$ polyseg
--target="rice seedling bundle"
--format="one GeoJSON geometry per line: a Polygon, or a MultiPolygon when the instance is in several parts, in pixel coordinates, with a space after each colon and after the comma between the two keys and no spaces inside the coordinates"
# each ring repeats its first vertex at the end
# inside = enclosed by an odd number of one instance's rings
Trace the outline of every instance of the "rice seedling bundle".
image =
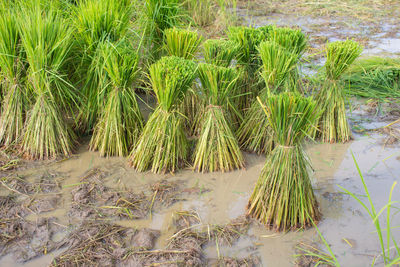
{"type": "Polygon", "coordinates": [[[284,27],[282,28],[274,27],[270,34],[270,40],[280,45],[285,48],[289,51],[299,56],[300,57],[304,52],[307,46],[307,38],[303,32],[299,29],[284,27]]]}
{"type": "Polygon", "coordinates": [[[85,107],[82,110],[82,114],[80,114],[81,128],[87,132],[92,130],[99,114],[99,108],[105,105],[106,92],[103,88],[107,82],[107,75],[103,68],[101,45],[106,41],[117,42],[122,39],[129,38],[131,22],[134,13],[133,12],[132,2],[128,0],[79,0],[72,13],[74,18],[73,23],[77,45],[79,48],[78,55],[80,58],[80,64],[77,72],[82,75],[78,78],[84,82],[83,93],[87,99],[85,107]]]}
{"type": "Polygon", "coordinates": [[[184,97],[185,93],[192,84],[196,73],[196,64],[192,61],[177,57],[176,56],[162,57],[159,61],[150,66],[149,73],[150,81],[158,102],[158,106],[150,116],[137,143],[134,147],[129,159],[131,166],[140,171],[145,171],[149,169],[155,173],[175,172],[187,160],[188,152],[188,142],[183,127],[183,117],[178,108],[184,97]]]}
{"type": "Polygon", "coordinates": [[[99,150],[101,156],[126,156],[130,150],[132,146],[138,139],[143,127],[143,118],[139,108],[133,86],[138,72],[138,57],[127,40],[123,40],[115,44],[109,42],[105,43],[102,47],[104,63],[104,68],[108,76],[110,81],[107,87],[109,87],[105,105],[94,129],[93,135],[90,142],[90,148],[93,150],[99,150]]]}
{"type": "Polygon", "coordinates": [[[232,61],[235,57],[238,51],[239,47],[235,42],[227,40],[219,39],[209,39],[203,43],[203,52],[204,58],[206,63],[224,67],[229,67],[232,61]]]}
{"type": "MultiPolygon", "coordinates": [[[[293,90],[293,88],[289,88],[288,81],[289,74],[296,66],[298,59],[297,55],[290,52],[275,42],[269,41],[260,43],[259,52],[263,63],[262,65],[261,76],[265,79],[266,88],[260,92],[260,96],[263,101],[269,96],[271,92],[280,92],[282,89],[293,90]]],[[[259,101],[254,101],[249,109],[246,111],[243,122],[238,129],[237,134],[239,142],[244,149],[258,153],[267,153],[271,151],[273,147],[273,140],[271,137],[272,132],[269,126],[269,122],[258,102],[259,101]]]]}
{"type": "Polygon", "coordinates": [[[232,122],[229,112],[230,98],[235,95],[236,85],[238,74],[234,69],[230,68],[221,67],[209,64],[199,64],[198,74],[202,85],[201,90],[207,106],[205,112],[202,116],[201,121],[201,129],[199,139],[196,146],[194,154],[194,169],[200,172],[227,171],[243,167],[244,165],[244,160],[236,138],[231,128],[232,122]]]}
{"type": "Polygon", "coordinates": [[[400,98],[400,90],[399,86],[400,76],[400,59],[376,57],[369,57],[368,58],[364,58],[355,61],[343,75],[343,80],[350,85],[345,87],[345,89],[347,94],[357,96],[369,98],[377,98],[386,101],[392,98],[400,98]]]}
{"type": "Polygon", "coordinates": [[[165,39],[165,49],[169,56],[176,56],[181,57],[187,59],[193,59],[197,53],[202,40],[201,36],[199,36],[197,32],[184,29],[179,29],[175,28],[166,29],[164,33],[165,39]]]}
{"type": "Polygon", "coordinates": [[[0,117],[0,143],[5,146],[16,143],[22,136],[28,102],[28,98],[25,84],[25,76],[24,67],[25,61],[21,47],[21,43],[19,31],[17,23],[17,14],[13,7],[7,6],[3,4],[0,8],[2,16],[0,18],[0,69],[2,93],[3,98],[1,107],[2,111],[0,117]]]}
{"type": "Polygon", "coordinates": [[[32,96],[33,104],[28,113],[22,143],[22,151],[30,158],[38,159],[53,158],[60,155],[66,156],[71,153],[75,143],[75,136],[70,124],[71,117],[79,104],[79,95],[73,85],[69,82],[66,70],[69,64],[73,64],[73,59],[71,55],[71,50],[73,43],[72,33],[61,13],[50,5],[43,11],[38,1],[31,7],[24,7],[20,12],[18,24],[24,49],[29,67],[27,71],[27,85],[32,96]]]}
{"type": "Polygon", "coordinates": [[[350,40],[345,41],[338,41],[327,44],[326,51],[327,59],[325,64],[326,78],[320,90],[316,95],[316,99],[319,104],[320,109],[323,111],[319,121],[319,130],[317,133],[323,141],[332,143],[337,142],[345,142],[350,140],[351,134],[350,127],[347,120],[345,105],[344,101],[345,97],[344,92],[344,86],[340,79],[342,75],[359,55],[361,54],[362,48],[358,43],[350,40]]]}
{"type": "Polygon", "coordinates": [[[276,145],[272,152],[267,156],[266,161],[248,204],[248,214],[265,224],[268,228],[283,231],[311,226],[313,221],[318,221],[320,215],[317,202],[314,195],[309,175],[310,163],[301,145],[304,137],[310,133],[311,129],[317,123],[318,117],[316,110],[317,105],[315,101],[301,96],[294,93],[283,93],[279,95],[271,95],[266,101],[265,105],[259,100],[267,116],[273,132],[274,141],[276,145]]]}
{"type": "Polygon", "coordinates": [[[268,40],[270,33],[274,26],[267,25],[259,28],[246,27],[242,26],[229,28],[228,35],[229,39],[235,42],[239,47],[236,58],[238,66],[244,71],[240,72],[243,74],[240,80],[239,88],[241,88],[240,97],[237,98],[237,104],[239,111],[241,111],[248,108],[258,94],[260,90],[264,87],[263,82],[258,75],[258,71],[261,65],[261,60],[258,54],[257,48],[261,42],[268,40]]]}

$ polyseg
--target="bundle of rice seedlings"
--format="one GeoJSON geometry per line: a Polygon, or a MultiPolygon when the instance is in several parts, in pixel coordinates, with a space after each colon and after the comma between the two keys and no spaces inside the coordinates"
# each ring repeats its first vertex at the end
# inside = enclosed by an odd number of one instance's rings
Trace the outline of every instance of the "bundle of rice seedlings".
{"type": "MultiPolygon", "coordinates": [[[[260,94],[260,97],[263,101],[268,98],[270,92],[278,92],[282,90],[293,90],[288,83],[288,78],[291,71],[295,68],[298,61],[297,55],[290,52],[274,42],[267,41],[260,44],[259,51],[263,64],[261,74],[265,81],[266,87],[260,94]]],[[[239,142],[244,149],[258,153],[267,153],[271,151],[273,147],[273,140],[271,137],[271,131],[268,120],[258,102],[259,101],[254,101],[249,109],[246,111],[243,122],[238,129],[237,134],[239,142]]]]}
{"type": "Polygon", "coordinates": [[[70,124],[71,117],[79,102],[77,91],[69,81],[67,69],[68,65],[72,63],[71,49],[73,44],[72,32],[60,11],[50,5],[43,11],[38,0],[33,6],[22,8],[18,21],[21,38],[29,67],[27,71],[27,83],[34,102],[32,107],[27,116],[22,144],[22,150],[29,158],[40,159],[53,158],[59,155],[67,156],[71,153],[75,142],[75,136],[70,124]]]}
{"type": "Polygon", "coordinates": [[[317,134],[323,141],[332,143],[337,142],[345,142],[350,140],[351,136],[350,127],[347,120],[344,98],[344,86],[340,79],[342,75],[346,70],[361,53],[363,48],[358,43],[351,40],[346,41],[338,41],[327,44],[326,51],[327,59],[325,64],[326,78],[319,92],[317,93],[316,98],[320,108],[323,112],[319,120],[319,130],[317,134]]]}
{"type": "Polygon", "coordinates": [[[99,150],[101,156],[126,156],[130,150],[132,146],[137,140],[143,127],[143,118],[138,105],[133,87],[138,71],[138,56],[127,41],[124,40],[116,44],[110,42],[106,43],[103,47],[104,68],[110,80],[106,103],[101,115],[94,129],[93,135],[89,145],[92,150],[99,150]]]}
{"type": "Polygon", "coordinates": [[[400,90],[399,86],[400,76],[400,60],[393,58],[383,58],[374,56],[360,59],[355,61],[343,75],[343,80],[350,85],[345,87],[347,95],[358,96],[368,98],[376,98],[385,101],[392,98],[400,98],[400,90]]]}
{"type": "Polygon", "coordinates": [[[211,172],[219,170],[223,172],[243,167],[244,165],[244,160],[235,136],[231,128],[232,122],[228,107],[230,99],[235,94],[236,84],[238,77],[238,73],[233,69],[207,64],[199,64],[198,74],[202,85],[202,94],[207,104],[205,113],[202,115],[200,135],[194,153],[194,169],[200,172],[211,172]]]}
{"type": "Polygon", "coordinates": [[[1,107],[2,111],[0,117],[0,143],[5,146],[11,145],[19,140],[22,136],[28,102],[28,98],[25,84],[24,61],[20,41],[20,36],[17,24],[17,15],[13,7],[3,5],[0,8],[2,16],[0,16],[0,69],[2,93],[4,96],[1,107]]]}
{"type": "Polygon", "coordinates": [[[309,175],[310,164],[308,159],[301,144],[305,136],[309,134],[312,127],[317,123],[318,117],[316,110],[317,105],[315,101],[293,93],[283,93],[279,95],[271,95],[266,101],[265,105],[259,100],[267,116],[270,123],[276,145],[274,149],[267,158],[258,181],[248,203],[248,214],[265,224],[268,228],[280,231],[284,231],[292,229],[310,227],[314,221],[318,221],[320,215],[317,202],[314,195],[309,175]]]}
{"type": "Polygon", "coordinates": [[[270,25],[267,25],[259,28],[247,27],[242,26],[229,28],[228,35],[229,39],[236,43],[239,48],[236,57],[238,66],[243,70],[240,80],[239,88],[241,89],[237,102],[238,109],[241,111],[248,108],[260,91],[264,86],[262,79],[258,76],[258,71],[261,65],[261,61],[257,49],[260,43],[268,40],[271,32],[274,27],[270,25]]]}
{"type": "Polygon", "coordinates": [[[80,119],[81,123],[80,128],[88,132],[92,130],[99,114],[99,109],[104,106],[107,93],[103,88],[107,82],[107,74],[103,68],[102,53],[101,46],[105,41],[117,42],[122,39],[129,37],[130,33],[131,21],[134,13],[133,2],[129,0],[78,0],[77,4],[74,8],[72,14],[74,18],[73,22],[75,37],[79,51],[77,51],[80,62],[77,72],[82,75],[78,79],[84,82],[83,93],[87,99],[80,115],[80,119]]]}
{"type": "Polygon", "coordinates": [[[203,52],[204,58],[206,63],[224,67],[229,67],[237,52],[238,52],[239,46],[235,42],[227,40],[219,39],[209,39],[203,43],[203,52]]]}
{"type": "Polygon", "coordinates": [[[158,102],[158,106],[150,116],[137,143],[134,147],[129,159],[131,166],[140,171],[145,171],[150,168],[152,172],[157,173],[174,172],[186,161],[188,154],[188,141],[185,135],[183,127],[182,116],[178,109],[179,105],[183,99],[186,91],[192,84],[195,77],[196,69],[196,64],[192,61],[173,56],[160,58],[162,59],[150,66],[149,73],[150,81],[158,102]]]}
{"type": "Polygon", "coordinates": [[[199,36],[197,32],[183,29],[179,29],[174,27],[164,31],[165,41],[165,49],[169,56],[176,56],[181,57],[187,59],[192,59],[196,56],[199,47],[202,40],[201,36],[199,36]]]}

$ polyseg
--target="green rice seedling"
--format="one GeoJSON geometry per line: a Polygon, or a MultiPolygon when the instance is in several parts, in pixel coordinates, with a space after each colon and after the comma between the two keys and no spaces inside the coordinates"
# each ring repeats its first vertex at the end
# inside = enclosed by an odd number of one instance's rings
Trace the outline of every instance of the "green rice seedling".
{"type": "Polygon", "coordinates": [[[201,89],[201,93],[207,106],[204,114],[202,114],[200,135],[194,153],[194,169],[200,172],[227,171],[244,167],[244,160],[236,138],[231,127],[232,123],[228,107],[230,98],[235,95],[238,73],[234,69],[216,66],[208,64],[200,64],[198,69],[199,77],[202,85],[201,89]]]}
{"type": "Polygon", "coordinates": [[[73,43],[72,32],[60,11],[50,5],[43,10],[39,1],[35,1],[34,6],[21,8],[18,24],[22,42],[29,67],[27,71],[27,84],[34,103],[28,114],[21,146],[23,151],[28,158],[38,159],[53,158],[60,155],[66,156],[71,153],[75,143],[75,136],[71,128],[69,121],[79,105],[79,96],[77,91],[69,81],[66,69],[73,59],[70,54],[73,43]]]}
{"type": "Polygon", "coordinates": [[[229,28],[228,33],[229,39],[235,42],[239,47],[236,57],[238,67],[242,69],[242,76],[240,80],[239,88],[241,88],[240,95],[237,99],[237,104],[239,111],[242,111],[249,107],[261,89],[265,87],[261,78],[258,73],[261,66],[261,61],[257,49],[260,43],[269,39],[269,36],[273,28],[270,24],[259,28],[247,27],[241,26],[229,28]]]}
{"type": "Polygon", "coordinates": [[[123,40],[116,44],[108,42],[102,47],[104,62],[104,68],[110,80],[108,87],[112,87],[106,91],[108,91],[106,103],[95,127],[92,138],[90,142],[90,148],[93,150],[99,150],[101,156],[126,156],[130,150],[132,146],[138,139],[143,127],[143,118],[139,108],[133,86],[138,73],[138,57],[127,40],[123,40]]]}
{"type": "Polygon", "coordinates": [[[22,136],[27,106],[29,101],[25,85],[25,74],[24,67],[25,61],[21,47],[21,43],[17,22],[17,14],[13,6],[5,6],[4,4],[0,6],[2,16],[0,18],[0,68],[2,95],[4,94],[4,98],[1,105],[2,111],[0,117],[0,143],[5,146],[16,143],[22,136]]]}
{"type": "Polygon", "coordinates": [[[384,101],[389,101],[393,98],[400,98],[400,89],[399,85],[400,77],[400,60],[393,58],[372,57],[368,57],[355,61],[343,75],[343,80],[349,85],[345,87],[346,93],[351,96],[356,96],[368,98],[375,98],[384,101]]]}
{"type": "Polygon", "coordinates": [[[327,60],[325,64],[326,78],[315,98],[319,104],[319,108],[323,111],[319,121],[319,130],[316,134],[321,137],[322,141],[331,143],[338,142],[345,142],[350,140],[351,136],[351,131],[347,119],[345,105],[344,101],[345,97],[344,92],[344,86],[340,79],[342,75],[359,55],[362,53],[362,47],[358,43],[350,40],[328,43],[326,49],[327,60]]]}
{"type": "Polygon", "coordinates": [[[195,77],[196,69],[196,64],[192,61],[173,56],[161,58],[159,61],[150,66],[149,73],[151,84],[159,104],[150,116],[137,143],[133,149],[129,159],[130,165],[139,171],[145,171],[149,169],[155,173],[175,172],[187,160],[189,144],[184,132],[182,115],[179,111],[178,107],[184,98],[185,93],[192,84],[195,77]]]}
{"type": "Polygon", "coordinates": [[[227,40],[219,39],[209,39],[203,43],[203,52],[204,58],[206,63],[224,67],[230,67],[231,63],[238,51],[239,47],[235,42],[227,40]]]}
{"type": "Polygon", "coordinates": [[[128,38],[131,32],[130,28],[133,15],[133,2],[129,0],[78,0],[77,4],[72,11],[73,19],[73,23],[77,47],[79,47],[78,55],[80,62],[77,72],[82,74],[79,79],[83,81],[83,93],[86,97],[85,106],[82,110],[82,114],[80,114],[81,128],[87,132],[92,131],[99,114],[99,108],[105,105],[106,90],[102,90],[107,82],[107,75],[103,68],[101,45],[106,41],[117,42],[124,38],[128,38]]]}
{"type": "Polygon", "coordinates": [[[310,132],[312,127],[315,127],[319,115],[316,111],[317,105],[315,101],[309,98],[305,98],[295,93],[283,93],[279,95],[271,95],[266,101],[265,105],[259,100],[267,116],[273,132],[274,141],[276,145],[273,151],[268,155],[264,166],[248,204],[248,214],[263,223],[269,228],[280,231],[284,231],[299,228],[305,228],[311,226],[313,221],[318,221],[320,214],[309,176],[310,163],[301,144],[303,140],[310,132]]]}
{"type": "MultiPolygon", "coordinates": [[[[264,79],[266,85],[267,85],[265,89],[260,92],[260,97],[263,101],[268,98],[269,95],[272,91],[277,93],[283,90],[293,90],[295,89],[288,84],[288,77],[292,70],[295,69],[298,59],[297,55],[290,52],[274,42],[268,41],[261,43],[259,47],[259,53],[263,63],[262,66],[261,75],[264,79]]],[[[258,153],[267,153],[271,151],[273,147],[273,140],[271,136],[272,132],[267,117],[257,101],[254,101],[249,109],[245,113],[244,119],[237,132],[239,142],[244,149],[258,153]]]]}
{"type": "Polygon", "coordinates": [[[164,31],[165,43],[165,49],[169,56],[176,56],[181,57],[187,59],[191,59],[195,58],[202,40],[201,36],[199,36],[197,32],[184,29],[179,29],[174,27],[174,28],[167,29],[164,31]]]}

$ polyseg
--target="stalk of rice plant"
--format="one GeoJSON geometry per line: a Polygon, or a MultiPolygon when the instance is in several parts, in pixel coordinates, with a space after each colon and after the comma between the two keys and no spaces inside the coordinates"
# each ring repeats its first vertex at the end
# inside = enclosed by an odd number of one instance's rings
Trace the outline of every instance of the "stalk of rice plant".
{"type": "Polygon", "coordinates": [[[188,141],[185,135],[183,127],[183,118],[178,108],[184,97],[187,90],[192,84],[195,77],[196,69],[196,64],[192,61],[173,56],[161,58],[159,61],[150,66],[149,73],[151,84],[158,101],[158,105],[146,124],[140,137],[133,149],[129,159],[130,165],[139,171],[145,171],[150,168],[152,172],[157,173],[174,172],[186,162],[188,154],[188,141]]]}
{"type": "Polygon", "coordinates": [[[239,88],[241,88],[240,95],[237,99],[237,105],[240,112],[250,107],[251,104],[260,91],[264,86],[262,79],[258,76],[258,71],[261,66],[261,61],[257,49],[260,43],[269,39],[269,36],[274,27],[269,25],[258,28],[240,26],[229,28],[228,34],[228,38],[236,43],[239,47],[236,58],[237,60],[238,67],[242,69],[242,76],[240,80],[239,88]]]}
{"type": "Polygon", "coordinates": [[[271,95],[266,101],[265,105],[259,100],[267,116],[273,132],[274,140],[276,145],[273,151],[268,155],[264,166],[248,204],[248,214],[264,223],[267,227],[280,231],[284,231],[299,228],[303,228],[311,226],[313,221],[318,221],[320,215],[317,202],[314,195],[309,174],[310,163],[301,145],[302,141],[310,132],[317,122],[318,118],[318,114],[315,109],[317,105],[315,101],[301,96],[294,93],[283,93],[279,95],[271,95]]]}
{"type": "Polygon", "coordinates": [[[116,42],[130,35],[130,28],[133,15],[133,2],[129,0],[79,0],[72,13],[74,18],[73,23],[77,45],[80,49],[78,53],[80,61],[77,72],[83,74],[78,78],[84,82],[83,93],[87,99],[85,107],[82,110],[82,114],[80,114],[81,128],[87,132],[92,131],[99,114],[99,109],[104,106],[107,92],[101,88],[104,88],[107,82],[107,75],[103,68],[102,53],[100,46],[107,41],[116,42]]]}
{"type": "Polygon", "coordinates": [[[350,140],[351,136],[351,131],[347,119],[344,99],[345,99],[343,83],[340,80],[341,76],[346,70],[361,53],[363,48],[358,43],[351,40],[339,41],[327,44],[326,51],[327,59],[325,64],[326,78],[320,90],[316,95],[316,99],[319,104],[319,107],[323,112],[319,120],[319,130],[316,134],[321,137],[322,141],[331,143],[338,142],[345,142],[350,140]]]}
{"type": "Polygon", "coordinates": [[[224,67],[229,67],[237,52],[238,52],[239,46],[235,42],[227,40],[219,39],[209,39],[203,43],[203,49],[204,58],[206,63],[224,67]]]}
{"type": "MultiPolygon", "coordinates": [[[[283,89],[293,90],[293,88],[288,89],[289,85],[287,84],[289,75],[296,66],[298,59],[297,55],[290,52],[275,42],[268,41],[260,43],[259,51],[263,64],[261,75],[264,79],[265,83],[267,87],[261,91],[260,96],[263,101],[268,98],[270,92],[278,92],[283,89]]],[[[246,111],[243,122],[238,129],[237,134],[239,142],[244,149],[258,153],[267,153],[271,151],[273,147],[273,141],[271,137],[271,129],[268,120],[258,102],[259,101],[254,101],[249,109],[246,111]]]]}
{"type": "Polygon", "coordinates": [[[22,144],[22,149],[28,158],[40,159],[51,158],[61,155],[66,156],[71,153],[75,143],[75,136],[71,128],[70,121],[72,115],[76,110],[79,103],[79,95],[73,85],[69,82],[66,70],[69,64],[73,63],[71,55],[71,48],[73,44],[72,32],[59,10],[50,5],[43,10],[38,0],[32,7],[23,7],[18,18],[18,25],[24,49],[29,66],[28,71],[27,85],[33,98],[33,107],[28,113],[22,144]]]}
{"type": "Polygon", "coordinates": [[[104,68],[110,78],[108,93],[106,103],[101,115],[94,129],[93,135],[89,145],[92,150],[99,150],[101,156],[126,156],[130,150],[132,146],[137,140],[143,127],[143,118],[138,105],[133,87],[138,71],[138,57],[127,40],[123,40],[116,44],[108,42],[102,47],[104,62],[104,68]]]}
{"type": "Polygon", "coordinates": [[[207,105],[205,113],[202,115],[200,136],[195,149],[194,156],[194,169],[200,172],[227,171],[243,167],[244,165],[244,160],[236,138],[231,128],[232,122],[228,107],[230,98],[235,95],[236,85],[238,74],[234,69],[216,66],[208,64],[200,64],[198,69],[199,77],[202,85],[201,90],[207,105]]]}
{"type": "Polygon", "coordinates": [[[167,29],[164,31],[165,41],[165,49],[169,56],[176,56],[181,57],[187,59],[193,59],[197,53],[202,40],[201,36],[199,36],[197,32],[184,29],[179,29],[174,27],[174,28],[167,29]]]}
{"type": "Polygon", "coordinates": [[[1,107],[2,111],[0,117],[0,143],[6,147],[17,142],[22,136],[28,100],[25,84],[24,60],[20,42],[20,36],[17,24],[17,14],[13,6],[5,6],[3,3],[0,7],[2,16],[0,16],[0,69],[2,93],[4,96],[1,107]]]}

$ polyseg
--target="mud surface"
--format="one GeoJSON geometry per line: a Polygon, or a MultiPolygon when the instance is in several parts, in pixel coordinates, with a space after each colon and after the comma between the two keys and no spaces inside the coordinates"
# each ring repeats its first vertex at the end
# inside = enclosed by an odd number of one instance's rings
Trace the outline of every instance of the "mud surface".
{"type": "MultiPolygon", "coordinates": [[[[311,244],[322,249],[316,230],[312,229],[297,232],[279,233],[268,231],[261,225],[245,218],[247,202],[266,158],[245,153],[246,169],[227,173],[198,174],[188,170],[165,176],[136,172],[127,166],[125,158],[101,158],[97,153],[87,151],[87,145],[83,144],[77,154],[67,160],[38,163],[1,161],[0,210],[0,266],[73,266],[77,264],[87,265],[138,266],[154,264],[164,266],[198,265],[223,266],[294,266],[298,244],[311,244]]],[[[399,180],[400,168],[400,123],[394,123],[400,116],[398,106],[385,106],[379,112],[373,104],[354,99],[349,114],[355,140],[345,144],[330,144],[308,143],[306,147],[314,169],[314,186],[323,217],[318,226],[343,266],[368,266],[379,253],[379,243],[371,220],[359,204],[340,189],[339,185],[357,194],[363,194],[363,187],[353,160],[354,155],[363,173],[375,205],[380,209],[387,202],[390,189],[393,183],[399,180]]],[[[328,40],[341,40],[353,37],[367,45],[364,54],[374,54],[395,56],[399,51],[398,27],[392,20],[379,24],[357,25],[346,23],[346,18],[325,18],[285,16],[281,14],[253,15],[239,9],[239,14],[252,24],[261,25],[269,23],[300,26],[308,33],[316,51],[328,40]]],[[[393,193],[393,201],[400,201],[400,187],[396,186],[393,193]]],[[[400,216],[392,217],[392,225],[400,225],[400,216]]],[[[314,259],[302,259],[301,266],[308,266],[314,259]]],[[[378,257],[375,262],[380,265],[383,261],[378,257]]],[[[395,232],[395,236],[400,240],[400,231],[395,232]]]]}

